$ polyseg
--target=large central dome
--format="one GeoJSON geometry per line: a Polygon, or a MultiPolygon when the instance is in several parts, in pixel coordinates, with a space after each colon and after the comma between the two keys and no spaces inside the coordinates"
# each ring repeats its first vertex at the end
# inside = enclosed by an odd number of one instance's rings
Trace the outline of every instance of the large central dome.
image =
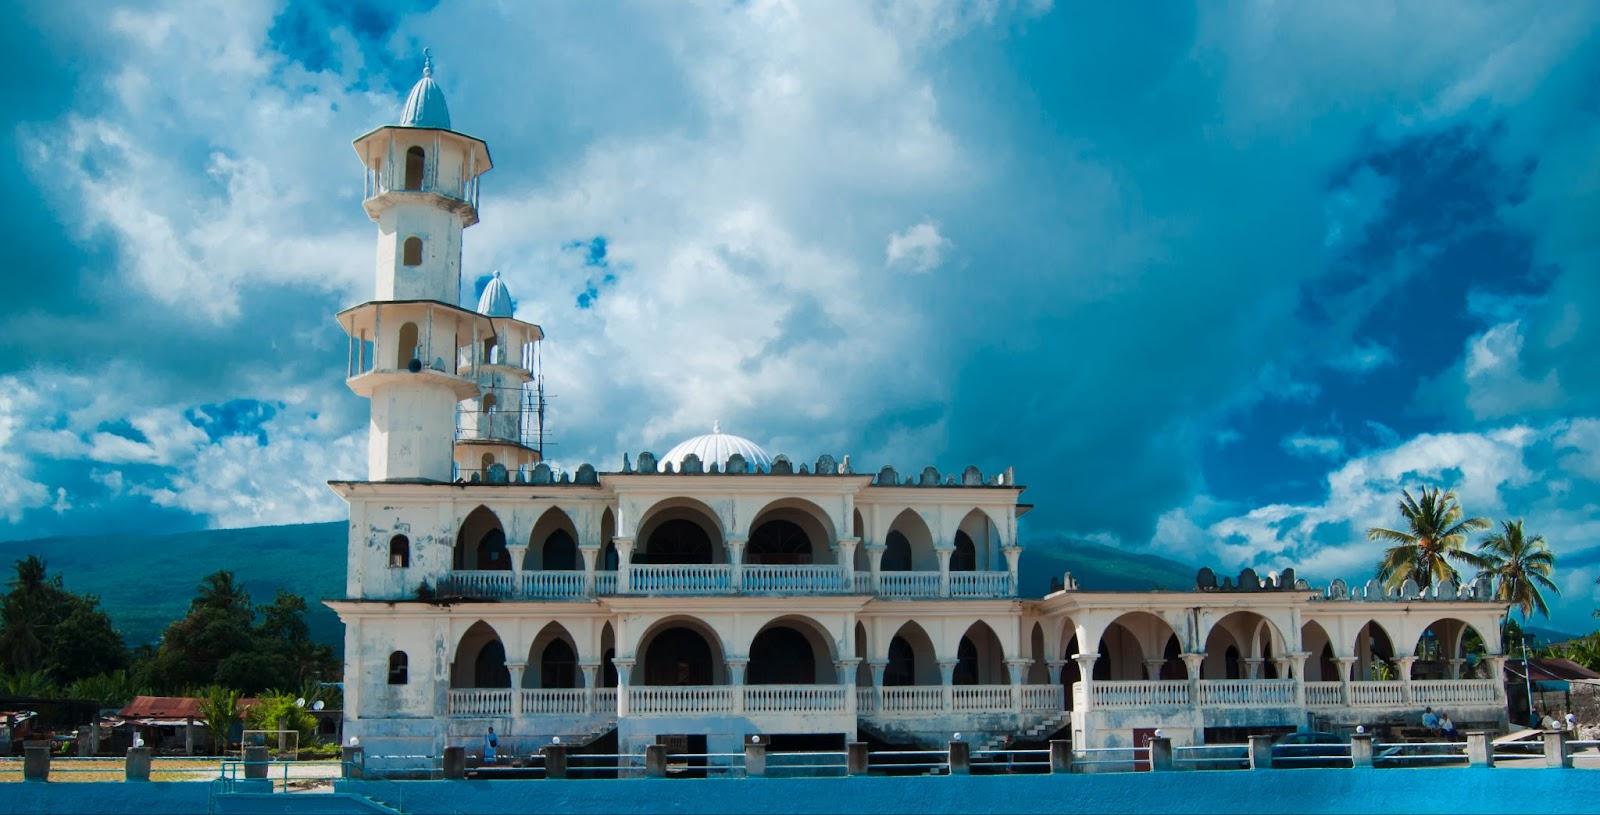
{"type": "Polygon", "coordinates": [[[758,445],[746,438],[721,432],[719,423],[714,425],[711,433],[689,439],[676,445],[660,459],[662,466],[670,462],[675,470],[681,472],[684,459],[691,453],[697,456],[707,471],[714,462],[721,469],[725,469],[728,458],[737,452],[744,458],[750,471],[770,471],[773,459],[758,445]]]}

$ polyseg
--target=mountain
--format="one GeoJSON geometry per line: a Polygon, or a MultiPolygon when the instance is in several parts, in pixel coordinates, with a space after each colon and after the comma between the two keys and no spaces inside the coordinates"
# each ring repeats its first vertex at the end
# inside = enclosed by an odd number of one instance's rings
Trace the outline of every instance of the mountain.
{"type": "MultiPolygon", "coordinates": [[[[52,574],[61,574],[69,591],[96,593],[130,646],[156,642],[167,625],[184,614],[203,576],[220,569],[231,569],[258,604],[269,602],[280,587],[308,599],[308,623],[316,640],[342,646],[342,628],[334,614],[317,601],[343,595],[347,528],[344,522],[327,523],[186,532],[160,535],[120,534],[0,542],[0,561],[9,573],[9,563],[32,553],[45,559],[52,574]]],[[[1122,590],[1183,589],[1193,587],[1194,568],[1156,555],[1133,553],[1098,544],[1057,538],[1036,540],[1026,545],[1020,566],[1023,596],[1039,597],[1049,590],[1051,580],[1070,570],[1083,590],[1122,590]]]]}
{"type": "Polygon", "coordinates": [[[131,533],[0,542],[0,566],[10,578],[12,562],[33,553],[44,559],[51,573],[62,575],[68,591],[97,594],[129,646],[157,642],[167,625],[185,614],[203,576],[221,569],[231,569],[257,604],[269,603],[280,587],[307,598],[307,622],[316,641],[342,646],[342,627],[335,615],[318,601],[343,595],[347,530],[345,522],[326,523],[198,531],[157,535],[131,533]]]}

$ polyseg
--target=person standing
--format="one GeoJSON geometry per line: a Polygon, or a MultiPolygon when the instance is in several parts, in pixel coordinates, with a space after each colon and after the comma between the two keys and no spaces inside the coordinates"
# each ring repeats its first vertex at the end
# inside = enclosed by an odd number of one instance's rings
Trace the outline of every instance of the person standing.
{"type": "Polygon", "coordinates": [[[498,739],[493,727],[490,726],[484,739],[483,756],[483,761],[485,765],[493,765],[496,760],[496,753],[498,745],[498,739]]]}

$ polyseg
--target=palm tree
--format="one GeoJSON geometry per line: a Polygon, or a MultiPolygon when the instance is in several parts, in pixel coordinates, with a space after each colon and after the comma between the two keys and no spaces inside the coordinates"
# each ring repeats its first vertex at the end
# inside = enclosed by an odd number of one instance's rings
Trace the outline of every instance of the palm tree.
{"type": "Polygon", "coordinates": [[[1452,491],[1423,487],[1418,500],[1405,489],[1398,508],[1410,527],[1408,532],[1379,527],[1369,528],[1367,539],[1388,541],[1396,544],[1386,550],[1378,568],[1378,575],[1389,589],[1401,586],[1409,577],[1422,589],[1436,582],[1457,577],[1457,572],[1449,561],[1454,560],[1478,565],[1473,556],[1462,548],[1470,531],[1490,528],[1490,520],[1483,518],[1461,519],[1462,512],[1452,491]]]}
{"type": "Polygon", "coordinates": [[[1485,538],[1479,545],[1476,555],[1468,559],[1480,567],[1481,573],[1495,579],[1495,599],[1518,606],[1525,621],[1535,609],[1548,618],[1548,611],[1541,589],[1559,593],[1559,587],[1550,579],[1556,559],[1541,535],[1525,536],[1523,521],[1514,521],[1503,521],[1501,530],[1485,538]]]}

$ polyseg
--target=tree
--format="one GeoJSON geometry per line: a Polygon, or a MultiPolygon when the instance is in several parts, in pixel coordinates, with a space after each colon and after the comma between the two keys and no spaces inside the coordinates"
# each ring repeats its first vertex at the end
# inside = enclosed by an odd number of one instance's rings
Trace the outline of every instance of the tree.
{"type": "Polygon", "coordinates": [[[270,605],[252,606],[249,595],[226,570],[207,576],[198,588],[188,614],[168,627],[158,651],[145,671],[153,684],[173,690],[200,685],[221,684],[252,694],[273,687],[293,687],[336,671],[331,647],[313,642],[304,619],[306,604],[303,598],[280,590],[270,605]]]}
{"type": "Polygon", "coordinates": [[[205,728],[211,739],[212,748],[220,754],[227,749],[230,732],[239,719],[238,707],[240,696],[238,691],[218,685],[211,685],[200,696],[200,712],[205,721],[205,728]]]}
{"type": "Polygon", "coordinates": [[[1407,522],[1408,532],[1375,526],[1367,530],[1368,540],[1389,542],[1396,544],[1386,550],[1378,568],[1378,577],[1392,590],[1409,579],[1414,580],[1419,587],[1426,588],[1435,582],[1458,577],[1451,560],[1475,564],[1471,555],[1462,548],[1470,531],[1488,529],[1490,521],[1484,518],[1463,518],[1453,492],[1423,486],[1419,500],[1404,489],[1398,508],[1407,522]]]}
{"type": "Polygon", "coordinates": [[[0,664],[11,673],[44,672],[55,684],[60,685],[122,669],[127,665],[127,653],[122,640],[94,595],[77,595],[66,590],[60,576],[50,577],[45,562],[33,554],[15,563],[16,574],[0,604],[0,664]]]}
{"type": "Polygon", "coordinates": [[[1485,538],[1479,545],[1477,554],[1468,560],[1480,568],[1480,573],[1495,580],[1495,596],[1497,600],[1511,603],[1520,609],[1524,621],[1536,610],[1548,618],[1548,609],[1541,590],[1548,590],[1559,594],[1559,589],[1551,578],[1556,559],[1541,535],[1525,536],[1523,520],[1503,521],[1501,530],[1485,538]]]}

